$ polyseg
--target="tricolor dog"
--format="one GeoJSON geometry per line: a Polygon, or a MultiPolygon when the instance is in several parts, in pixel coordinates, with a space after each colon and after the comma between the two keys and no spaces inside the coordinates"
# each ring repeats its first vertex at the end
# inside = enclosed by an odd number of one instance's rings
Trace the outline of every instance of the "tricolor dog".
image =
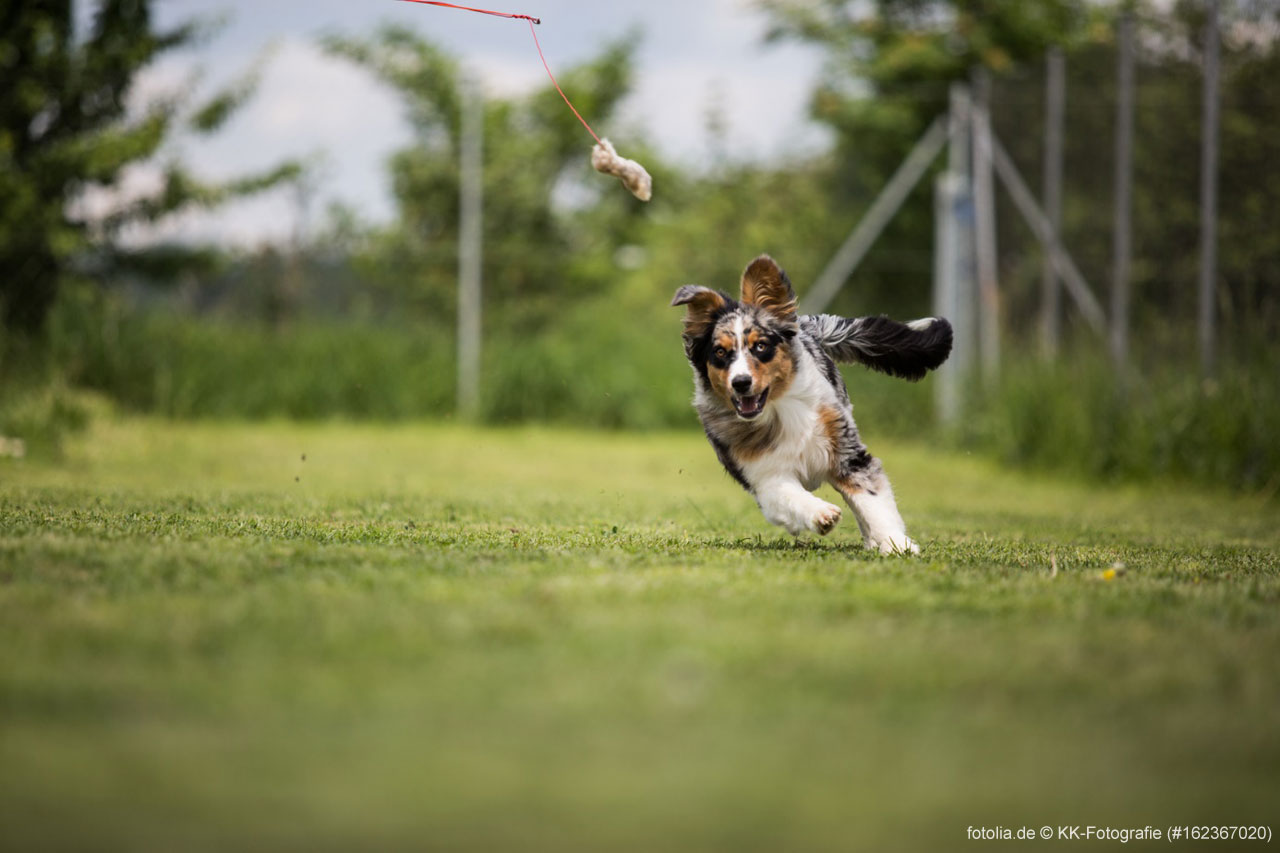
{"type": "Polygon", "coordinates": [[[795,294],[788,278],[771,257],[761,256],[750,263],[742,276],[740,299],[699,285],[685,285],[676,292],[672,306],[687,306],[683,332],[684,352],[694,371],[694,404],[711,445],[727,472],[753,495],[766,519],[798,536],[805,530],[826,535],[840,519],[841,509],[811,493],[825,481],[831,484],[852,509],[867,547],[886,553],[918,552],[918,546],[908,537],[887,476],[860,439],[846,387],[835,363],[856,362],[897,377],[915,381],[947,359],[952,345],[952,328],[945,319],[928,318],[904,324],[884,317],[845,318],[831,315],[797,315],[795,294]]]}

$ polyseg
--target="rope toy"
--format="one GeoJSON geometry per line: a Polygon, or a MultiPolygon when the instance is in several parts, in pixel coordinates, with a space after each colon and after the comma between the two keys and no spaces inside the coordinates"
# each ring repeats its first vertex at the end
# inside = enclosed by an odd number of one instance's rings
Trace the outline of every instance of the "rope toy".
{"type": "Polygon", "coordinates": [[[633,160],[621,157],[608,139],[604,138],[599,140],[592,150],[591,163],[595,170],[602,173],[616,176],[631,193],[642,201],[649,201],[652,194],[652,178],[642,165],[633,160]]]}
{"type": "Polygon", "coordinates": [[[592,148],[591,163],[596,171],[617,177],[632,194],[642,201],[649,201],[652,195],[652,178],[642,165],[635,161],[620,156],[607,138],[603,139],[597,135],[569,100],[554,77],[542,51],[534,26],[541,24],[541,19],[527,15],[500,12],[459,5],[438,0],[404,0],[410,2],[452,8],[505,18],[526,20],[543,66],[556,89],[574,114],[596,141],[596,145],[592,148]]]}

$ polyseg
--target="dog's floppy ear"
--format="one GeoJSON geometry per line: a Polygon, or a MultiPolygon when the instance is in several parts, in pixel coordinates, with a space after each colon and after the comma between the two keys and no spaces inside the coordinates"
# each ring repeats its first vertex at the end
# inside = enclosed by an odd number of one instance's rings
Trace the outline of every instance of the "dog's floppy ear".
{"type": "Polygon", "coordinates": [[[769,255],[761,255],[751,262],[744,271],[741,284],[741,297],[743,302],[755,305],[773,314],[785,322],[794,322],[796,318],[796,296],[787,275],[769,255]]]}
{"type": "Polygon", "coordinates": [[[707,329],[716,313],[728,306],[730,301],[726,294],[702,286],[690,284],[681,287],[677,290],[671,303],[672,307],[683,305],[688,306],[684,322],[684,337],[687,353],[690,343],[702,335],[707,329]]]}
{"type": "Polygon", "coordinates": [[[729,301],[725,294],[702,286],[689,284],[679,288],[674,295],[671,306],[689,305],[685,319],[686,326],[708,323],[715,312],[727,306],[729,301]]]}

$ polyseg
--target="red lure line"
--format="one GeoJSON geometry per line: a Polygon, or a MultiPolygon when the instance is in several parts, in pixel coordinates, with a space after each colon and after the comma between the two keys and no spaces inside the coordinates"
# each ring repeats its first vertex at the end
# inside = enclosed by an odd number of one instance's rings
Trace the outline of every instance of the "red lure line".
{"type": "Polygon", "coordinates": [[[558,92],[574,114],[595,140],[600,144],[600,139],[590,126],[573,105],[560,87],[549,67],[541,48],[534,25],[541,24],[541,19],[526,15],[500,12],[459,5],[438,0],[404,0],[404,2],[412,2],[464,10],[511,19],[522,19],[528,21],[532,37],[545,70],[558,92]]]}
{"type": "Polygon", "coordinates": [[[459,5],[438,0],[405,0],[405,2],[413,2],[470,11],[495,16],[514,19],[526,19],[535,24],[541,24],[540,19],[526,15],[500,12],[459,5]]]}

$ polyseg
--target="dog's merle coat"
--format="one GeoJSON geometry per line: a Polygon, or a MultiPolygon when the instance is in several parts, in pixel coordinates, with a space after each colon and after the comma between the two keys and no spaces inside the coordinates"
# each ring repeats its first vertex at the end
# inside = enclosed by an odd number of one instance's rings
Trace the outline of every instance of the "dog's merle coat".
{"type": "Polygon", "coordinates": [[[838,521],[842,510],[810,493],[825,481],[831,483],[853,510],[867,546],[886,552],[919,551],[908,536],[879,460],[871,456],[859,438],[847,390],[835,362],[856,362],[894,376],[916,380],[945,361],[951,349],[952,331],[948,321],[934,317],[903,324],[884,317],[845,318],[828,315],[796,316],[795,294],[785,273],[766,255],[753,261],[743,273],[740,300],[702,286],[686,285],[677,291],[671,305],[687,305],[683,347],[694,372],[694,404],[710,442],[726,471],[754,496],[767,520],[797,535],[807,529],[825,535],[838,521]]]}

